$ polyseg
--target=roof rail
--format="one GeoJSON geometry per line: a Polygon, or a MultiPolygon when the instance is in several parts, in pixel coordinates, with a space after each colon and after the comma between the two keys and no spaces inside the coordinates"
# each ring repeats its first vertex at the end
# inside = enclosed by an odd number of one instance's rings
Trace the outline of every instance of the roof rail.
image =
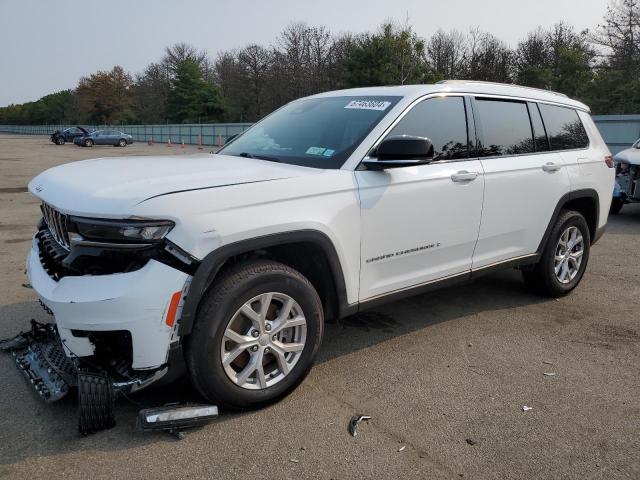
{"type": "Polygon", "coordinates": [[[569,98],[567,95],[562,93],[544,89],[519,85],[515,84],[510,84],[495,82],[484,81],[474,80],[469,80],[451,79],[449,80],[441,80],[435,83],[438,84],[472,84],[501,86],[512,87],[537,91],[556,95],[564,97],[569,98]]]}

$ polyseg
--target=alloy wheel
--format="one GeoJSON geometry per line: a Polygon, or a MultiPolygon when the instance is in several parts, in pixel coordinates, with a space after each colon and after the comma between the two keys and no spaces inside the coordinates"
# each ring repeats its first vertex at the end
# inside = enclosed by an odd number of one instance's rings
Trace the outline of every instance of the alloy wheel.
{"type": "Polygon", "coordinates": [[[584,239],[578,228],[574,226],[570,226],[561,234],[556,247],[554,263],[554,268],[556,277],[560,283],[566,284],[572,281],[578,273],[581,265],[584,252],[584,239]]]}
{"type": "Polygon", "coordinates": [[[301,307],[293,298],[283,293],[269,292],[257,296],[244,303],[232,317],[226,327],[220,351],[221,359],[224,370],[230,380],[242,388],[255,390],[268,388],[282,381],[293,369],[302,355],[306,343],[307,323],[301,307]]]}

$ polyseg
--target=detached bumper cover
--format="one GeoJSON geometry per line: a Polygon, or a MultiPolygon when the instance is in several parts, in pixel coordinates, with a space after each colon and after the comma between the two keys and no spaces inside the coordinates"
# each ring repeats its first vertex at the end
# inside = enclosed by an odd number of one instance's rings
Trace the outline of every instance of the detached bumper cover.
{"type": "Polygon", "coordinates": [[[118,331],[130,331],[132,346],[132,369],[154,369],[166,363],[173,332],[173,328],[164,323],[172,295],[176,292],[184,290],[189,275],[152,259],[142,268],[133,272],[92,276],[66,276],[55,282],[42,266],[36,241],[34,241],[27,262],[27,272],[31,284],[45,306],[53,312],[62,343],[68,356],[89,357],[94,353],[94,347],[87,337],[74,335],[73,330],[93,332],[118,331]]]}

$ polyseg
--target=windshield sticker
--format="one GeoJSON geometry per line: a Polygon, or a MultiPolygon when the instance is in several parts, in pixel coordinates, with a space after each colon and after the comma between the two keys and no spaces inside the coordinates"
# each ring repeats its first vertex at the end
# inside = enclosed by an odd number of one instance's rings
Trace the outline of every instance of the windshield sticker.
{"type": "Polygon", "coordinates": [[[320,147],[309,147],[305,153],[309,155],[323,155],[323,154],[327,149],[320,147]]]}
{"type": "Polygon", "coordinates": [[[327,148],[323,153],[322,155],[326,157],[330,157],[336,152],[334,151],[336,150],[327,148]]]}
{"type": "Polygon", "coordinates": [[[352,100],[343,108],[348,109],[358,109],[385,111],[392,103],[388,101],[372,100],[352,100]]]}

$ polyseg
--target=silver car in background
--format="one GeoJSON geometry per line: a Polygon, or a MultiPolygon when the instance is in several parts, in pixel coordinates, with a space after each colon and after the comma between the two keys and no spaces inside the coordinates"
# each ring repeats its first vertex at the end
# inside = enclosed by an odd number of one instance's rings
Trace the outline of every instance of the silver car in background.
{"type": "Polygon", "coordinates": [[[618,214],[625,203],[631,203],[640,202],[640,138],[629,148],[615,154],[614,159],[616,171],[616,180],[610,212],[612,214],[618,214]]]}
{"type": "Polygon", "coordinates": [[[98,131],[91,132],[85,135],[74,138],[74,143],[79,146],[91,147],[95,145],[107,145],[123,147],[133,143],[133,138],[131,135],[115,130],[96,130],[98,131]]]}

